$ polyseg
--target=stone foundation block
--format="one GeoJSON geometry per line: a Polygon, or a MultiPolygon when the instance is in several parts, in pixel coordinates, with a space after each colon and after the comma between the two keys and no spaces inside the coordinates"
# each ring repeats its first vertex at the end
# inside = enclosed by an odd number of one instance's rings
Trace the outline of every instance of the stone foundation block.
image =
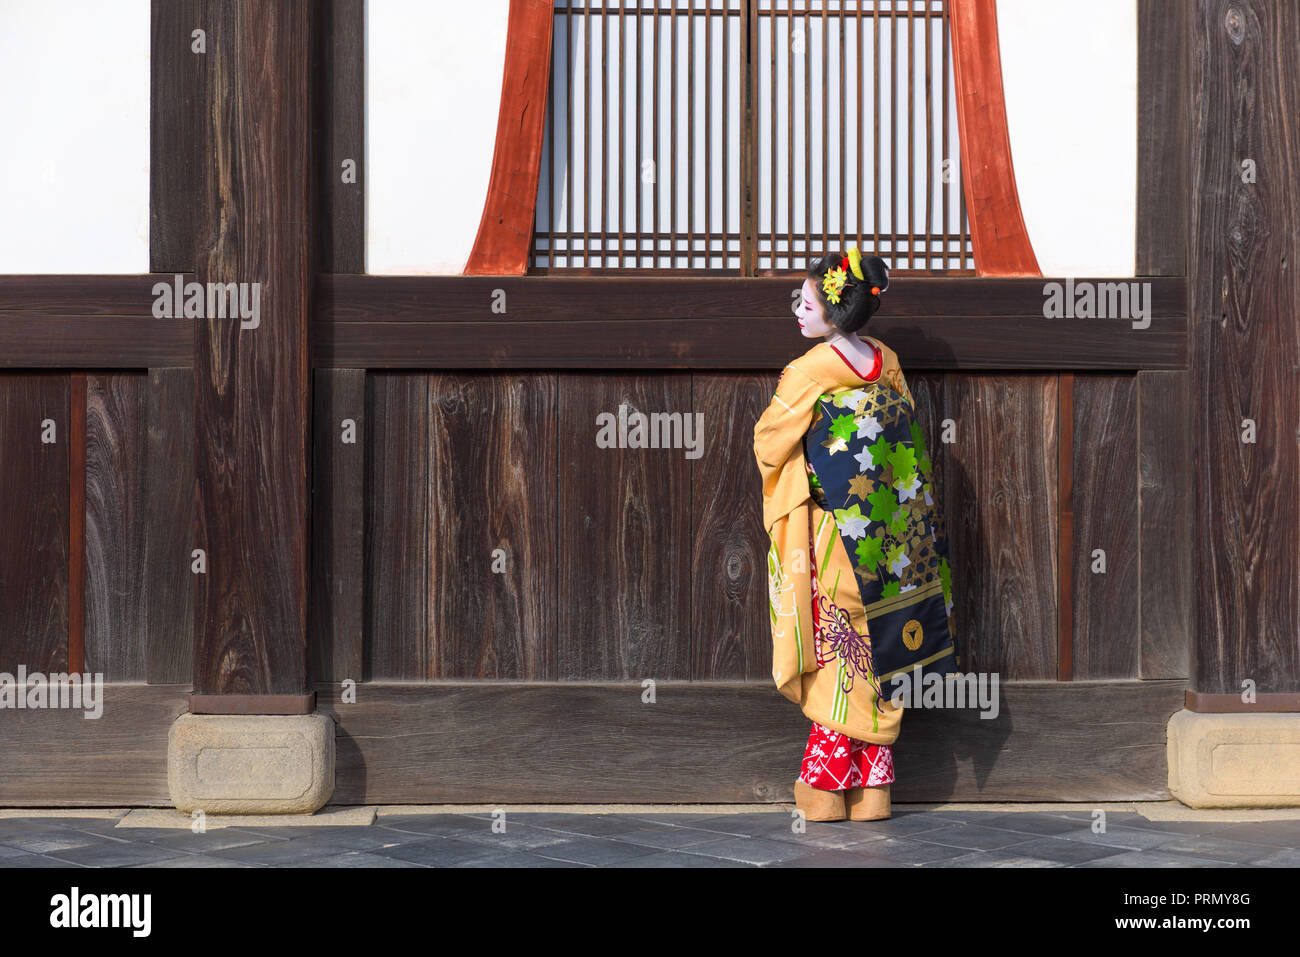
{"type": "Polygon", "coordinates": [[[1168,725],[1167,746],[1170,791],[1176,799],[1192,808],[1300,807],[1300,713],[1207,714],[1182,710],[1173,715],[1168,725]]]}
{"type": "Polygon", "coordinates": [[[207,814],[275,814],[310,813],[322,807],[333,793],[335,770],[335,726],[332,719],[322,714],[285,716],[184,714],[170,728],[168,746],[168,786],[174,806],[182,812],[201,810],[207,814]]]}

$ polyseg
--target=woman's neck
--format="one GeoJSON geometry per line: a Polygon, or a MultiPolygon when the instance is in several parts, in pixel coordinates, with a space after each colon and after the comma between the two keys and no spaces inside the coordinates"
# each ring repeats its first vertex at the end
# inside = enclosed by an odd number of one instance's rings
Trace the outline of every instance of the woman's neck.
{"type": "Polygon", "coordinates": [[[880,370],[877,366],[878,359],[875,347],[855,334],[846,334],[838,330],[835,330],[826,337],[826,342],[839,352],[857,374],[865,380],[872,381],[879,376],[880,370]]]}

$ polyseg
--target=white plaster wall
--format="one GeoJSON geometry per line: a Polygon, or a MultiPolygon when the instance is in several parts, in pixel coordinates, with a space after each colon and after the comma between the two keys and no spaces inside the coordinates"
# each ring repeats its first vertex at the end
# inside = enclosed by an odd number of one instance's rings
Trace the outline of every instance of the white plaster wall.
{"type": "Polygon", "coordinates": [[[0,273],[144,273],[149,271],[148,199],[149,184],[150,0],[1,0],[0,5],[0,273]]]}
{"type": "Polygon", "coordinates": [[[491,170],[502,83],[509,0],[368,0],[366,27],[367,189],[366,272],[380,274],[457,274],[463,271],[479,227],[491,170]]]}
{"type": "Polygon", "coordinates": [[[998,29],[1012,156],[1023,214],[1041,271],[1048,276],[1132,276],[1135,270],[1137,34],[1136,0],[998,0],[998,29]]]}

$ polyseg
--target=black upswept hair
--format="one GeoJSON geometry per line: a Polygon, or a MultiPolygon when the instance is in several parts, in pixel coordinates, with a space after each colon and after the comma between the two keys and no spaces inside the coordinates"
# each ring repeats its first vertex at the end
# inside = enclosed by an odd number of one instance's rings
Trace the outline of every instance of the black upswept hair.
{"type": "Polygon", "coordinates": [[[827,319],[844,334],[851,334],[862,328],[881,306],[879,294],[872,294],[871,288],[876,286],[882,293],[888,286],[888,267],[879,256],[865,256],[860,260],[864,278],[859,280],[846,268],[847,280],[837,303],[828,303],[821,285],[827,273],[840,266],[847,257],[846,253],[834,252],[810,260],[806,274],[813,279],[817,295],[826,310],[827,319]]]}

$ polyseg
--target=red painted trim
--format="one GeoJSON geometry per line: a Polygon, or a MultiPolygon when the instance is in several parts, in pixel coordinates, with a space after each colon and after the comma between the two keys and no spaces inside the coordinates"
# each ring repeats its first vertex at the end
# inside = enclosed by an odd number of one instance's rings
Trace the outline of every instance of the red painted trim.
{"type": "Polygon", "coordinates": [[[491,176],[477,237],[464,270],[465,275],[521,275],[526,271],[533,232],[549,81],[553,20],[552,0],[511,0],[510,4],[501,100],[491,176]]]}
{"type": "Polygon", "coordinates": [[[1011,154],[1003,88],[995,0],[949,0],[949,10],[963,182],[973,244],[976,273],[982,276],[1036,276],[1041,274],[1021,212],[1011,154]]]}

